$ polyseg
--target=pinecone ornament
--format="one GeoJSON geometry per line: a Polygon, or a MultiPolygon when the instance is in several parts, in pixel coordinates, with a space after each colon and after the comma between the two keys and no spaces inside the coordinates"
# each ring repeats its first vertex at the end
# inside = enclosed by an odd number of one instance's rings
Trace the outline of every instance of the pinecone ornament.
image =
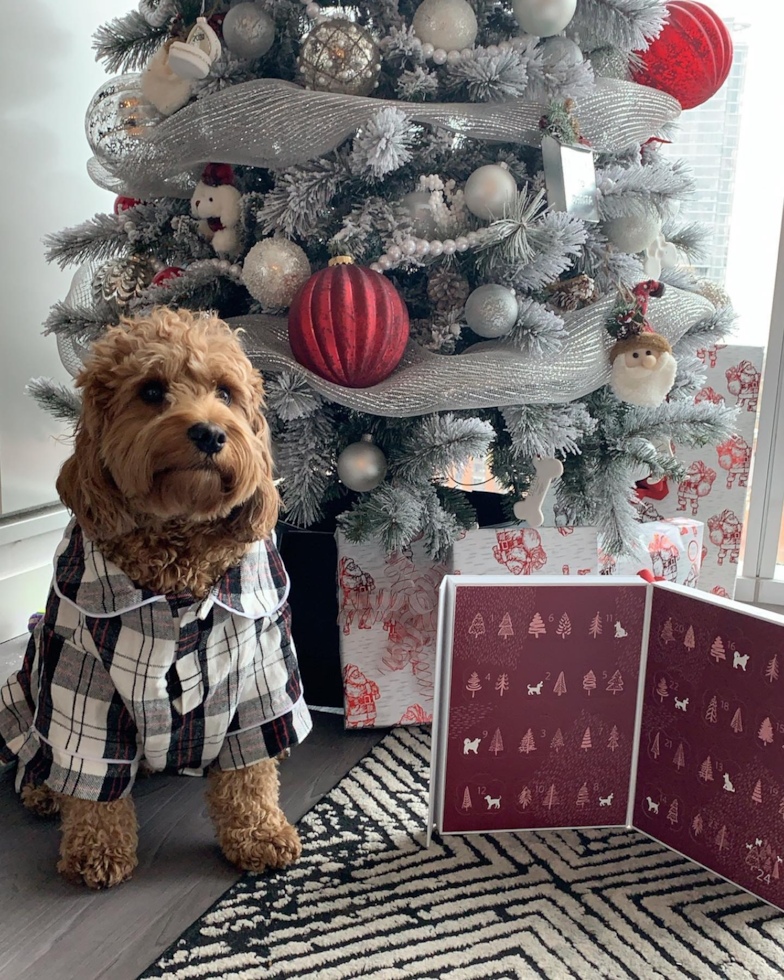
{"type": "Polygon", "coordinates": [[[550,296],[548,301],[550,305],[564,311],[575,311],[595,301],[597,297],[597,293],[594,280],[586,274],[581,274],[572,278],[554,284],[548,288],[550,296]]]}
{"type": "Polygon", "coordinates": [[[94,302],[107,304],[120,312],[124,311],[132,300],[139,297],[150,284],[156,272],[156,265],[148,256],[132,255],[111,261],[102,266],[95,274],[92,284],[94,302]]]}
{"type": "Polygon", "coordinates": [[[470,287],[466,278],[458,272],[448,269],[439,269],[431,274],[428,279],[427,294],[435,314],[445,315],[453,310],[460,310],[464,307],[470,293],[470,287]]]}

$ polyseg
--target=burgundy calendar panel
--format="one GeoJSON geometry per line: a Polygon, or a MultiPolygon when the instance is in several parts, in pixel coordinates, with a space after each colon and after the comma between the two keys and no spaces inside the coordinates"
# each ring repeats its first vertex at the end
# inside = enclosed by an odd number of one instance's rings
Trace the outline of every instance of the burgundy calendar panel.
{"type": "Polygon", "coordinates": [[[635,826],[769,901],[781,906],[784,899],[784,649],[784,627],[725,606],[658,588],[654,590],[634,815],[635,826]]]}
{"type": "Polygon", "coordinates": [[[451,675],[443,830],[447,832],[625,824],[626,820],[646,594],[645,585],[613,585],[609,582],[595,585],[510,587],[461,586],[456,590],[451,675]]]}

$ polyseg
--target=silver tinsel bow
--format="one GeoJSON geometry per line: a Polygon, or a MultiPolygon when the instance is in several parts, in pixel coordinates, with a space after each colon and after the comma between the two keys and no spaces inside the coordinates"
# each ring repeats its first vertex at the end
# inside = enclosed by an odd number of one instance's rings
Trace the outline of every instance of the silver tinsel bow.
{"type": "MultiPolygon", "coordinates": [[[[389,378],[374,386],[362,389],[345,388],[324,380],[300,365],[294,358],[288,340],[287,322],[284,318],[253,314],[228,320],[229,325],[245,330],[242,340],[250,359],[260,371],[287,371],[305,380],[312,389],[334,402],[371,415],[400,418],[450,410],[571,402],[607,384],[610,376],[609,349],[613,343],[605,324],[616,300],[607,297],[586,308],[563,316],[568,335],[556,359],[528,355],[501,341],[478,343],[461,355],[441,356],[410,342],[399,367],[389,378]]],[[[664,335],[673,345],[696,323],[715,312],[712,304],[701,296],[669,286],[664,296],[650,301],[647,317],[656,332],[664,335]]],[[[89,353],[89,338],[59,337],[58,346],[63,365],[75,377],[89,353]]],[[[67,301],[71,306],[81,301],[89,276],[77,274],[67,301]]]]}
{"type": "MultiPolygon", "coordinates": [[[[297,165],[330,152],[369,121],[384,106],[404,112],[410,120],[442,128],[472,139],[539,146],[542,136],[540,120],[548,105],[519,98],[500,103],[413,103],[306,90],[280,79],[263,78],[236,85],[194,102],[167,119],[158,119],[137,102],[134,92],[137,76],[125,75],[104,84],[91,103],[85,123],[94,158],[87,167],[94,182],[109,189],[130,188],[138,195],[185,193],[183,185],[197,168],[210,160],[275,169],[297,165]],[[132,126],[122,124],[133,104],[132,126]]],[[[583,133],[597,151],[619,151],[645,141],[679,116],[682,107],[674,98],[656,90],[625,81],[599,78],[592,93],[577,102],[576,111],[583,133]]]]}

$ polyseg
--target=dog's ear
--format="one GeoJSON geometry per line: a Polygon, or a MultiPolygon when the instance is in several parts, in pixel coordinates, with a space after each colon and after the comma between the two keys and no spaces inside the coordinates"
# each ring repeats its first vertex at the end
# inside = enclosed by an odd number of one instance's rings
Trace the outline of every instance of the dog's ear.
{"type": "Polygon", "coordinates": [[[134,521],[126,506],[125,500],[101,458],[100,439],[102,427],[103,412],[96,402],[93,391],[94,383],[84,375],[79,380],[83,390],[82,410],[76,429],[73,455],[63,464],[55,487],[63,503],[75,516],[88,538],[99,541],[117,538],[133,529],[134,521]]]}

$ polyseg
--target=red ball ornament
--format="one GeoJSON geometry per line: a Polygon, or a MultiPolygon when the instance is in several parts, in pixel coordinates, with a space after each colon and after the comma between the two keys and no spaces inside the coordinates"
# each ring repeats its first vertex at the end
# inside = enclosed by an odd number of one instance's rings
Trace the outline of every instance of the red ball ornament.
{"type": "Polygon", "coordinates": [[[155,274],[151,281],[151,285],[156,286],[160,285],[168,280],[180,277],[184,271],[181,267],[170,266],[172,267],[166,267],[155,274]]]}
{"type": "Polygon", "coordinates": [[[129,196],[121,196],[116,197],[113,208],[115,214],[118,214],[141,203],[141,200],[133,198],[129,196]]]}
{"type": "Polygon", "coordinates": [[[707,5],[691,0],[672,0],[667,6],[669,20],[658,37],[645,52],[636,52],[643,65],[632,72],[634,81],[667,93],[676,98],[685,110],[706,102],[719,90],[728,76],[732,64],[733,46],[729,31],[721,19],[707,5]]]}
{"type": "Polygon", "coordinates": [[[329,267],[312,275],[295,296],[289,311],[288,328],[292,352],[299,363],[324,379],[345,387],[362,388],[374,385],[388,377],[401,361],[409,336],[409,316],[404,302],[392,284],[381,273],[354,265],[350,258],[342,256],[331,261],[329,267]]]}

